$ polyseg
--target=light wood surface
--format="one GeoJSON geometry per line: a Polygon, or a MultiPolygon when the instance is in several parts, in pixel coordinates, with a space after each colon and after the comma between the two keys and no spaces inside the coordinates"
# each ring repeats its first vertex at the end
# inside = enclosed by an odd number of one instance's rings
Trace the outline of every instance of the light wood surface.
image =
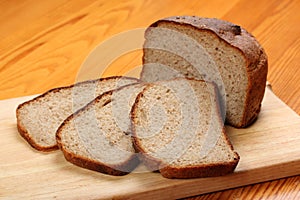
{"type": "MultiPolygon", "coordinates": [[[[269,90],[267,90],[263,103],[261,114],[255,124],[245,129],[237,129],[227,126],[226,128],[230,138],[241,159],[234,173],[226,176],[183,180],[173,180],[164,178],[158,173],[147,172],[142,164],[131,174],[121,177],[115,177],[80,168],[69,163],[63,158],[62,152],[42,153],[35,150],[28,145],[19,135],[16,128],[15,109],[18,104],[32,98],[31,96],[4,100],[0,101],[0,148],[1,171],[0,176],[0,197],[12,199],[18,198],[29,199],[53,198],[66,199],[169,199],[182,198],[251,184],[300,174],[300,117],[269,90]]],[[[299,190],[300,186],[296,186],[295,190],[299,190]]]]}
{"type": "MultiPolygon", "coordinates": [[[[300,115],[300,70],[299,66],[300,56],[300,28],[299,24],[300,16],[300,1],[294,0],[238,0],[226,1],[218,0],[176,1],[172,0],[152,1],[131,0],[127,1],[113,0],[108,1],[76,0],[72,1],[62,0],[43,1],[33,0],[0,0],[0,99],[5,99],[41,93],[51,88],[71,84],[77,79],[83,62],[92,50],[98,45],[123,32],[139,28],[144,28],[155,20],[166,16],[187,14],[225,19],[242,26],[255,35],[267,52],[269,59],[269,68],[268,81],[272,84],[274,93],[300,115]]],[[[300,180],[299,176],[268,182],[199,196],[192,199],[300,199],[300,194],[299,190],[300,180]]],[[[101,75],[106,76],[114,74],[123,74],[131,68],[141,65],[141,51],[136,49],[115,60],[108,66],[101,66],[105,69],[101,75]]],[[[48,184],[41,176],[41,184],[48,184]]],[[[124,43],[120,42],[115,48],[119,48],[124,43]]],[[[288,143],[286,148],[291,148],[288,143]]]]}

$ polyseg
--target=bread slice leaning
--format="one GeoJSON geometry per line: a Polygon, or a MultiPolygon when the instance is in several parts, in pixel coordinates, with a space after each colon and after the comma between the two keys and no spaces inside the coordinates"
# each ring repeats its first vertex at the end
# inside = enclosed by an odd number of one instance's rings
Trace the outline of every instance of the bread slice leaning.
{"type": "Polygon", "coordinates": [[[144,86],[139,84],[132,84],[113,91],[109,91],[98,97],[86,106],[67,118],[59,128],[56,135],[58,145],[62,151],[66,159],[70,162],[78,166],[89,169],[112,175],[124,175],[129,173],[137,166],[139,162],[132,144],[131,133],[130,111],[135,99],[139,92],[141,92],[144,86]]]}
{"type": "Polygon", "coordinates": [[[159,170],[162,175],[167,178],[194,178],[224,175],[233,172],[239,161],[239,155],[234,151],[226,133],[220,115],[219,105],[215,85],[212,83],[191,79],[178,78],[172,80],[153,83],[146,87],[138,96],[131,112],[133,135],[133,143],[141,158],[147,167],[153,171],[159,170]]]}
{"type": "Polygon", "coordinates": [[[170,79],[176,77],[187,77],[206,80],[215,82],[221,95],[222,104],[221,108],[224,117],[226,114],[226,122],[235,127],[244,127],[248,126],[254,122],[258,115],[265,90],[268,67],[267,55],[262,47],[256,39],[242,27],[223,20],[212,18],[202,18],[195,16],[175,16],[156,21],[145,31],[145,41],[143,51],[143,69],[141,75],[141,80],[147,82],[151,82],[170,79]]]}
{"type": "Polygon", "coordinates": [[[134,78],[116,76],[114,77],[105,78],[94,80],[81,82],[70,86],[57,88],[50,90],[39,96],[29,101],[23,103],[19,105],[16,111],[17,125],[18,130],[22,137],[34,148],[41,151],[49,151],[58,149],[55,136],[57,129],[66,118],[73,113],[84,106],[95,98],[103,93],[131,83],[136,83],[138,80],[134,78]]]}

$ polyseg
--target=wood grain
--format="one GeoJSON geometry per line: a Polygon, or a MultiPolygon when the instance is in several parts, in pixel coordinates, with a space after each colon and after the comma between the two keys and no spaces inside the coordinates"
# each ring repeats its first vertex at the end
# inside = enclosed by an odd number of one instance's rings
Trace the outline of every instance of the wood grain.
{"type": "MultiPolygon", "coordinates": [[[[300,28],[299,24],[300,14],[300,1],[294,0],[274,0],[270,1],[262,0],[238,0],[228,1],[216,0],[174,1],[168,0],[160,1],[120,0],[103,1],[81,0],[68,1],[64,0],[43,1],[33,0],[0,0],[0,99],[4,99],[40,93],[54,87],[66,85],[73,83],[83,62],[91,50],[104,41],[118,33],[136,28],[144,28],[152,22],[160,18],[172,15],[181,15],[185,14],[221,18],[239,24],[254,34],[264,47],[269,57],[269,69],[268,80],[272,84],[274,92],[278,96],[300,115],[300,71],[299,67],[300,53],[300,28]]],[[[223,199],[299,199],[299,188],[300,176],[280,180],[197,197],[197,199],[213,199],[218,198],[223,199]]],[[[105,75],[116,73],[122,73],[141,64],[141,52],[137,51],[123,56],[113,62],[107,69],[105,75]]]]}

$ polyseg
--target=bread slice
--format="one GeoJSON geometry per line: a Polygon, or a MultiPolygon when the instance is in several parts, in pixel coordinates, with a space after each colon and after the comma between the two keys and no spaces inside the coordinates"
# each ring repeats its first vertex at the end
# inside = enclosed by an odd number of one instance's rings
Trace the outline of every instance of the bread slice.
{"type": "Polygon", "coordinates": [[[22,137],[26,139],[29,144],[36,149],[42,151],[49,151],[58,149],[56,142],[55,135],[58,128],[67,117],[91,101],[100,94],[118,87],[137,82],[138,80],[133,78],[116,76],[114,77],[105,78],[82,82],[70,86],[57,88],[50,90],[39,96],[18,106],[16,113],[18,130],[22,137]]]}
{"type": "Polygon", "coordinates": [[[144,86],[139,84],[132,84],[113,91],[109,91],[98,97],[86,106],[67,118],[59,128],[56,135],[58,145],[63,152],[66,160],[78,166],[89,169],[112,175],[124,175],[129,173],[138,165],[139,160],[136,155],[131,139],[131,132],[130,111],[135,99],[139,92],[141,92],[144,86]]]}
{"type": "Polygon", "coordinates": [[[221,119],[215,84],[198,80],[178,78],[168,81],[162,81],[146,86],[144,90],[138,96],[131,112],[134,145],[137,151],[141,153],[141,158],[147,167],[153,171],[159,170],[162,175],[167,178],[194,178],[224,175],[233,172],[239,161],[239,156],[234,150],[225,132],[224,126],[221,119]]]}
{"type": "Polygon", "coordinates": [[[258,115],[265,90],[268,66],[266,53],[256,39],[242,27],[223,20],[210,18],[201,18],[194,16],[176,16],[162,19],[154,23],[146,30],[145,35],[143,62],[143,69],[141,75],[141,81],[150,82],[184,76],[216,82],[222,101],[221,108],[228,124],[237,127],[245,127],[254,122],[258,115]]]}

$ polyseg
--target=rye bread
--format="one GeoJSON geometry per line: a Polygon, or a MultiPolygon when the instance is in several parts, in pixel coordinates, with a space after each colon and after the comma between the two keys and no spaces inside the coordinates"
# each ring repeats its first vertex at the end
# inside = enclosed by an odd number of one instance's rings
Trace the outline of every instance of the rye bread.
{"type": "Polygon", "coordinates": [[[262,47],[254,36],[238,25],[223,20],[212,18],[202,18],[194,16],[175,16],[156,21],[146,30],[145,35],[143,62],[143,68],[141,74],[141,80],[147,82],[151,82],[185,76],[215,82],[221,95],[221,109],[227,123],[235,127],[245,127],[251,125],[257,117],[260,109],[265,90],[268,67],[267,55],[262,47]]]}
{"type": "Polygon", "coordinates": [[[40,151],[50,151],[58,149],[56,142],[55,135],[58,128],[67,117],[81,108],[98,96],[105,92],[112,90],[125,85],[137,82],[138,80],[134,78],[116,76],[114,77],[104,78],[77,83],[66,87],[54,88],[35,98],[19,105],[16,111],[17,123],[17,127],[20,134],[31,146],[40,151]]]}
{"type": "Polygon", "coordinates": [[[166,81],[160,81],[150,84],[139,94],[133,107],[131,113],[133,140],[134,146],[140,154],[140,158],[151,171],[159,171],[165,178],[195,178],[226,175],[233,172],[239,161],[239,156],[234,150],[225,131],[224,125],[221,118],[218,99],[215,84],[198,80],[190,79],[179,78],[166,81]]]}
{"type": "Polygon", "coordinates": [[[65,157],[68,161],[78,166],[92,170],[101,172],[106,174],[119,176],[128,174],[130,172],[140,163],[134,149],[131,138],[131,132],[130,111],[137,95],[145,87],[141,84],[132,84],[115,90],[104,93],[103,95],[99,96],[87,105],[67,118],[58,129],[56,135],[57,142],[65,157]]]}

